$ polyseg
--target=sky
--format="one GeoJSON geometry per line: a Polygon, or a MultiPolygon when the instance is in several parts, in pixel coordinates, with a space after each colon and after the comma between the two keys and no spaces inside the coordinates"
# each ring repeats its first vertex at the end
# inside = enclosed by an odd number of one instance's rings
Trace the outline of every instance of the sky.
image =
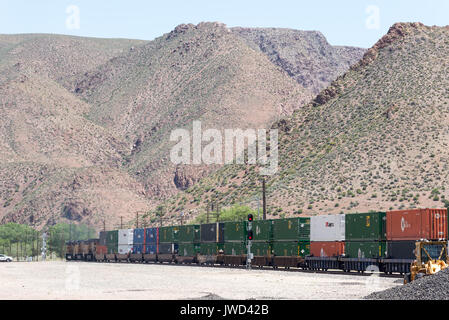
{"type": "Polygon", "coordinates": [[[125,38],[151,40],[168,32],[181,23],[198,23],[204,21],[219,21],[230,27],[238,26],[249,27],[274,27],[321,31],[332,45],[346,45],[368,48],[384,35],[395,22],[421,22],[427,25],[449,26],[449,0],[443,0],[309,0],[279,0],[275,1],[261,0],[174,0],[165,1],[143,0],[37,0],[0,0],[0,34],[31,33],[47,33],[110,38],[125,38]]]}

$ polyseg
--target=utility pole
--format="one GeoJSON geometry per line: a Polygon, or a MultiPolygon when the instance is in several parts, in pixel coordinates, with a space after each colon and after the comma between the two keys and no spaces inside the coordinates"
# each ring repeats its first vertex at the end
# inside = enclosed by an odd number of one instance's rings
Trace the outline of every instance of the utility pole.
{"type": "Polygon", "coordinates": [[[105,218],[103,221],[103,231],[106,231],[105,224],[105,218]]]}
{"type": "Polygon", "coordinates": [[[44,261],[46,260],[47,246],[46,247],[47,234],[45,231],[42,235],[42,260],[44,261]]]}
{"type": "Polygon", "coordinates": [[[266,193],[265,178],[263,178],[262,183],[263,202],[263,220],[266,220],[266,193]]]}
{"type": "Polygon", "coordinates": [[[217,201],[216,203],[216,211],[217,209],[216,214],[216,222],[219,222],[219,214],[220,216],[219,205],[217,201]]]}
{"type": "Polygon", "coordinates": [[[183,217],[184,213],[181,211],[180,215],[181,219],[181,223],[180,223],[182,227],[183,223],[183,217]]]}
{"type": "Polygon", "coordinates": [[[121,215],[120,219],[121,223],[120,221],[120,227],[121,225],[120,229],[123,229],[123,218],[121,215]]]}
{"type": "Polygon", "coordinates": [[[137,230],[139,228],[138,217],[139,219],[139,215],[137,212],[136,214],[136,226],[137,230]]]}
{"type": "Polygon", "coordinates": [[[208,200],[207,205],[206,219],[206,223],[209,223],[209,219],[210,207],[210,203],[208,200]]]}

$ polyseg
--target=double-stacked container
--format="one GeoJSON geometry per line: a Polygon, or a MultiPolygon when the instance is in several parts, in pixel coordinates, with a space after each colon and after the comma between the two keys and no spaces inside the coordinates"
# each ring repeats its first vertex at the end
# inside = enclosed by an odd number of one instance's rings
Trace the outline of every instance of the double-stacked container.
{"type": "Polygon", "coordinates": [[[178,227],[178,255],[182,257],[195,257],[200,251],[200,225],[183,225],[178,227]]]}
{"type": "Polygon", "coordinates": [[[127,255],[132,252],[133,246],[133,242],[134,234],[133,229],[119,229],[118,232],[118,254],[123,255],[127,255]]]}
{"type": "Polygon", "coordinates": [[[200,240],[201,238],[200,247],[200,255],[211,256],[217,255],[219,250],[223,250],[224,236],[224,223],[220,223],[216,223],[202,224],[200,227],[200,240]]]}
{"type": "Polygon", "coordinates": [[[133,242],[132,253],[135,254],[142,254],[144,253],[145,235],[145,229],[143,228],[133,229],[133,242]]]}
{"type": "Polygon", "coordinates": [[[157,251],[158,255],[170,255],[177,254],[178,250],[178,238],[179,226],[168,226],[164,227],[158,227],[158,240],[157,251]]]}
{"type": "Polygon", "coordinates": [[[232,222],[224,222],[224,255],[230,255],[234,256],[239,255],[243,255],[247,253],[246,245],[247,229],[247,225],[246,221],[236,221],[232,222]]]}
{"type": "Polygon", "coordinates": [[[107,249],[107,253],[112,255],[118,253],[118,230],[115,230],[111,231],[107,231],[106,240],[107,249]]]}
{"type": "Polygon", "coordinates": [[[320,215],[311,217],[310,222],[311,227],[310,228],[310,255],[317,257],[334,257],[343,255],[345,252],[345,214],[338,214],[336,215],[320,215]]]}
{"type": "Polygon", "coordinates": [[[253,239],[252,243],[251,250],[254,256],[263,256],[270,257],[272,254],[272,246],[271,242],[273,238],[273,224],[274,220],[254,220],[252,223],[253,239]]]}
{"type": "Polygon", "coordinates": [[[387,249],[386,240],[386,212],[370,212],[368,213],[364,213],[346,214],[345,219],[345,256],[348,258],[370,259],[385,258],[387,249]]]}
{"type": "Polygon", "coordinates": [[[284,256],[303,257],[309,254],[310,248],[310,227],[311,220],[307,217],[295,217],[297,218],[277,219],[272,221],[272,253],[276,256],[284,256]]]}
{"type": "Polygon", "coordinates": [[[158,236],[158,228],[154,227],[155,228],[145,228],[144,253],[144,254],[149,255],[155,255],[157,254],[158,236]]]}
{"type": "Polygon", "coordinates": [[[447,240],[448,234],[448,224],[447,209],[409,209],[411,210],[387,211],[386,216],[387,250],[388,257],[392,259],[415,259],[414,251],[416,241],[421,240],[447,240]]]}

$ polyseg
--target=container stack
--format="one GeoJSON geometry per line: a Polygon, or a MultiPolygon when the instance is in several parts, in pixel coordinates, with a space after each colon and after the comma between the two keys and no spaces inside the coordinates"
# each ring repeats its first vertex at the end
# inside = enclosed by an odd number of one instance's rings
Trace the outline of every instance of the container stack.
{"type": "Polygon", "coordinates": [[[196,256],[196,254],[200,252],[200,225],[184,225],[179,227],[178,236],[178,255],[184,257],[192,257],[196,256]]]}
{"type": "Polygon", "coordinates": [[[145,231],[144,250],[144,254],[153,254],[153,255],[157,254],[158,234],[158,228],[146,228],[145,231]]]}
{"type": "Polygon", "coordinates": [[[107,253],[110,254],[114,254],[118,253],[118,230],[115,230],[111,231],[107,231],[107,241],[106,239],[107,247],[107,253]]]}
{"type": "Polygon", "coordinates": [[[133,229],[119,229],[118,232],[118,253],[123,255],[127,255],[127,254],[132,252],[133,246],[133,238],[134,236],[133,229]]]}
{"type": "Polygon", "coordinates": [[[272,235],[273,239],[272,246],[272,251],[275,256],[298,256],[303,257],[309,254],[310,250],[310,218],[302,218],[275,219],[272,223],[272,235]]]}
{"type": "Polygon", "coordinates": [[[273,220],[256,220],[252,222],[253,238],[251,250],[254,256],[268,256],[268,257],[272,255],[272,245],[271,243],[273,239],[273,220]]]}
{"type": "Polygon", "coordinates": [[[178,235],[179,227],[175,226],[167,226],[158,228],[158,239],[157,254],[177,254],[178,250],[178,235]]]}
{"type": "Polygon", "coordinates": [[[346,214],[345,221],[345,236],[346,240],[345,245],[345,256],[348,258],[376,259],[378,258],[386,258],[386,212],[371,212],[369,213],[364,213],[346,214]]]}
{"type": "Polygon", "coordinates": [[[135,254],[142,254],[144,253],[145,235],[145,229],[141,228],[139,228],[133,230],[133,242],[132,253],[135,254]]]}
{"type": "Polygon", "coordinates": [[[224,255],[244,255],[247,253],[246,244],[247,229],[247,225],[246,221],[238,221],[234,222],[224,222],[224,255]]]}
{"type": "Polygon", "coordinates": [[[386,225],[387,249],[388,257],[392,259],[414,259],[415,242],[418,240],[446,240],[448,235],[448,226],[447,209],[410,209],[412,210],[389,211],[386,214],[386,225]]]}
{"type": "Polygon", "coordinates": [[[200,228],[200,236],[201,240],[200,247],[200,251],[201,255],[210,256],[217,255],[219,250],[223,250],[224,236],[224,223],[220,223],[216,223],[202,224],[200,228]]]}
{"type": "Polygon", "coordinates": [[[107,232],[105,231],[101,231],[99,234],[99,243],[96,247],[96,253],[99,254],[107,254],[107,232]]]}
{"type": "Polygon", "coordinates": [[[310,255],[317,257],[331,257],[342,256],[345,252],[345,214],[338,214],[336,215],[320,215],[311,217],[310,240],[311,240],[310,247],[310,255]]]}

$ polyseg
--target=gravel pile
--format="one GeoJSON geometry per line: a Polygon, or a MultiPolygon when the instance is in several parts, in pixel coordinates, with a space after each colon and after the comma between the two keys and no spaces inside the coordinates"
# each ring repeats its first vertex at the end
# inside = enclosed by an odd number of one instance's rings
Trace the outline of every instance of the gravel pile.
{"type": "Polygon", "coordinates": [[[382,291],[373,293],[365,297],[364,299],[375,300],[449,300],[449,268],[448,268],[431,276],[426,276],[403,286],[399,286],[382,291]]]}

